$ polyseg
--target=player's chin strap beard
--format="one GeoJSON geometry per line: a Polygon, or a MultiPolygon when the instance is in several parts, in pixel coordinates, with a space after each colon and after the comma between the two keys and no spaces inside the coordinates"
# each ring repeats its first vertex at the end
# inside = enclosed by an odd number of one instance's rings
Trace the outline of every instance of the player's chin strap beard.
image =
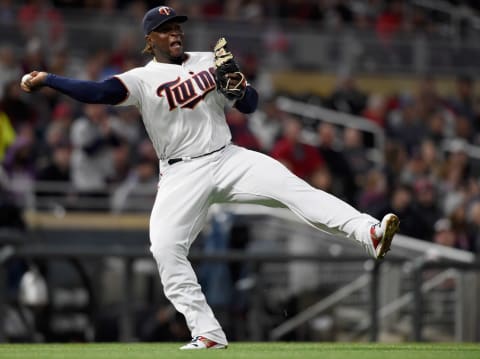
{"type": "MultiPolygon", "coordinates": [[[[183,55],[180,57],[178,57],[174,58],[170,57],[170,63],[174,64],[181,65],[185,59],[185,56],[183,55]]],[[[153,58],[154,63],[155,62],[159,63],[161,62],[157,60],[155,56],[153,58]]]]}
{"type": "Polygon", "coordinates": [[[184,54],[183,54],[179,57],[175,57],[175,58],[172,57],[171,56],[170,61],[175,64],[180,65],[182,64],[185,58],[184,54]]]}

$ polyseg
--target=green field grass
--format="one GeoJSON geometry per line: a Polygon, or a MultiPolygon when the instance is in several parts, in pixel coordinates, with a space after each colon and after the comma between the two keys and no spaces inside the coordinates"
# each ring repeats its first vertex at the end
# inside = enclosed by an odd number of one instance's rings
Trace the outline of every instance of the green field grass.
{"type": "Polygon", "coordinates": [[[331,359],[408,359],[413,358],[430,359],[480,359],[480,344],[420,344],[416,343],[404,344],[367,344],[333,343],[273,343],[231,343],[227,350],[180,351],[178,348],[181,343],[162,343],[154,344],[136,343],[122,344],[118,343],[104,344],[0,344],[0,359],[8,359],[125,359],[144,359],[221,358],[246,359],[308,359],[312,358],[331,359]]]}

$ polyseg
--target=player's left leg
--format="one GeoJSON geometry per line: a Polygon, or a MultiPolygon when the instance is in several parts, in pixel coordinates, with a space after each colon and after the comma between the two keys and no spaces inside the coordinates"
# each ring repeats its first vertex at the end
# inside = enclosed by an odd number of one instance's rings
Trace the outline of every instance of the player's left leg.
{"type": "Polygon", "coordinates": [[[233,202],[246,202],[272,206],[283,206],[287,207],[312,226],[332,234],[340,234],[360,243],[373,258],[383,257],[390,246],[391,240],[398,226],[398,219],[394,214],[381,222],[369,215],[360,212],[347,203],[324,191],[316,189],[290,172],[287,168],[277,161],[265,155],[235,146],[230,146],[223,154],[216,173],[217,182],[221,188],[225,188],[223,200],[233,202]],[[374,243],[376,238],[379,243],[374,243]]]}
{"type": "Polygon", "coordinates": [[[167,297],[178,311],[184,315],[188,326],[195,341],[186,345],[183,349],[191,349],[212,348],[226,347],[227,341],[225,334],[207,302],[201,289],[194,271],[187,257],[190,246],[203,227],[210,202],[209,198],[213,189],[210,173],[207,163],[207,159],[175,164],[162,170],[163,174],[159,182],[159,187],[150,218],[150,231],[151,251],[156,261],[164,292],[167,297]]]}

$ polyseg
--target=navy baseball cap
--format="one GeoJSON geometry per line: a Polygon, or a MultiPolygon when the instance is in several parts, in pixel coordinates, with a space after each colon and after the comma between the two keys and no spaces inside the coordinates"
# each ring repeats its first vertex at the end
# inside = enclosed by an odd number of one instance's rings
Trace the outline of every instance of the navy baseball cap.
{"type": "Polygon", "coordinates": [[[174,21],[182,23],[188,20],[188,16],[177,15],[174,9],[170,7],[166,6],[159,6],[149,10],[145,15],[143,19],[143,27],[145,35],[149,34],[152,31],[156,28],[168,21],[174,21]]]}

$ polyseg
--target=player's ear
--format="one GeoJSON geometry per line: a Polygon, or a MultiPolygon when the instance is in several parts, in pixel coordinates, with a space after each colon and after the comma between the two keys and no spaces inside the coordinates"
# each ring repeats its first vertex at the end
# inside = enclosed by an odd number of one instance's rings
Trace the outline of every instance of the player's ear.
{"type": "Polygon", "coordinates": [[[150,36],[148,35],[145,36],[145,41],[146,41],[144,49],[142,51],[143,54],[152,54],[153,56],[153,42],[150,36]]]}

